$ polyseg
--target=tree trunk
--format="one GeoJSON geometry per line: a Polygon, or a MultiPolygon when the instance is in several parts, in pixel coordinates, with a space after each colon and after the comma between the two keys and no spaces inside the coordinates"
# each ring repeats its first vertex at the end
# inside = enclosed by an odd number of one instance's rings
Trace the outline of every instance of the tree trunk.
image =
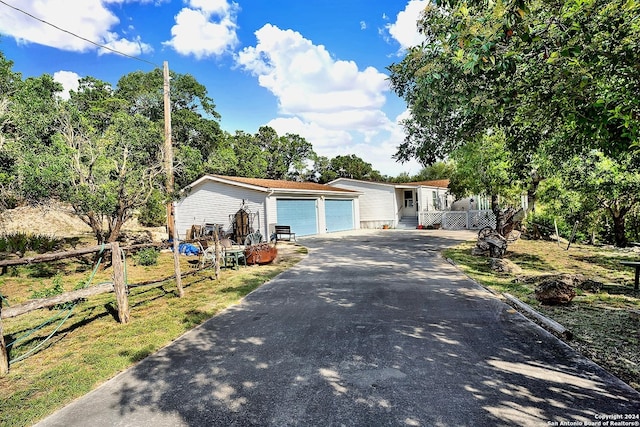
{"type": "Polygon", "coordinates": [[[491,208],[496,218],[496,230],[498,231],[502,229],[504,220],[499,204],[499,196],[494,194],[495,195],[491,195],[491,208]]]}
{"type": "Polygon", "coordinates": [[[119,217],[112,228],[111,228],[107,241],[109,243],[115,242],[119,236],[122,227],[124,222],[123,222],[119,217]]]}
{"type": "Polygon", "coordinates": [[[541,177],[534,171],[532,171],[531,176],[531,182],[527,190],[527,212],[535,212],[535,207],[537,196],[537,190],[541,181],[542,181],[541,177]]]}
{"type": "Polygon", "coordinates": [[[625,213],[621,212],[614,212],[612,216],[614,225],[614,233],[615,245],[618,247],[625,247],[628,245],[628,241],[626,237],[625,220],[625,213]]]}
{"type": "Polygon", "coordinates": [[[100,220],[96,217],[95,213],[91,212],[86,214],[86,220],[80,215],[84,222],[91,227],[95,237],[98,244],[104,243],[105,241],[102,224],[100,220]]]}

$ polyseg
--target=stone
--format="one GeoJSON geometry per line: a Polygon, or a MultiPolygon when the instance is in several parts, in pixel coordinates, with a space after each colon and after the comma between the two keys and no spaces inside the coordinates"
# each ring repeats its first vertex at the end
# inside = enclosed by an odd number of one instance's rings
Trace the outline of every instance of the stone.
{"type": "Polygon", "coordinates": [[[513,274],[521,274],[523,270],[517,265],[511,261],[507,259],[501,258],[490,258],[489,262],[492,270],[497,272],[513,274]]]}
{"type": "Polygon", "coordinates": [[[477,246],[473,248],[472,247],[471,254],[474,256],[484,256],[488,255],[488,249],[481,249],[481,248],[477,246]]]}
{"type": "Polygon", "coordinates": [[[568,304],[576,295],[574,280],[568,276],[564,278],[555,278],[542,281],[535,289],[535,298],[543,304],[553,305],[568,304]]]}
{"type": "Polygon", "coordinates": [[[581,289],[584,290],[594,293],[599,293],[603,286],[603,283],[597,280],[591,279],[586,279],[580,282],[579,282],[577,286],[581,289]]]}

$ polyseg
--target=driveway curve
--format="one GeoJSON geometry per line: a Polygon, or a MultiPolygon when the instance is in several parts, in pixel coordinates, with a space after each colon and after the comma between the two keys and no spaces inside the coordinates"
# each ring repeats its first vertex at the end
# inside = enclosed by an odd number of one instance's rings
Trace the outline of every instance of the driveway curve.
{"type": "Polygon", "coordinates": [[[469,279],[439,256],[439,250],[471,237],[465,232],[380,230],[300,239],[311,251],[305,260],[247,296],[241,304],[230,308],[43,421],[38,426],[312,426],[444,426],[581,425],[602,425],[615,417],[633,422],[640,413],[640,394],[528,320],[469,279]]]}

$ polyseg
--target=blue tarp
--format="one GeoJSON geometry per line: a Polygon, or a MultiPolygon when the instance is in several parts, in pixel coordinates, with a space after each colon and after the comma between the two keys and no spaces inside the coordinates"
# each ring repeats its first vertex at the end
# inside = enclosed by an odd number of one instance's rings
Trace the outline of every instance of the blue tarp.
{"type": "MultiPolygon", "coordinates": [[[[188,243],[179,243],[178,248],[178,250],[179,254],[183,254],[188,256],[193,255],[199,255],[200,251],[199,248],[192,244],[188,243]]],[[[172,252],[173,251],[173,247],[171,247],[172,252]]]]}

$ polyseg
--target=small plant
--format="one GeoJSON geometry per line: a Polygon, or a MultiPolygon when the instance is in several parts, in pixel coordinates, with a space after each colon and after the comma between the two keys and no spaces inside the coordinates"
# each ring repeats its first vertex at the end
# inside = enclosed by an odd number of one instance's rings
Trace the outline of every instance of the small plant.
{"type": "Polygon", "coordinates": [[[35,251],[39,253],[43,253],[52,251],[58,249],[62,246],[63,240],[52,236],[37,234],[33,234],[17,231],[19,232],[6,233],[0,236],[0,252],[18,253],[23,254],[29,250],[35,251]]]}
{"type": "Polygon", "coordinates": [[[21,232],[13,232],[11,233],[7,233],[1,236],[0,237],[1,242],[0,247],[5,251],[11,253],[20,253],[24,254],[28,250],[29,246],[28,236],[27,233],[21,232]]]}
{"type": "Polygon", "coordinates": [[[36,252],[41,253],[51,252],[61,248],[63,244],[63,239],[56,238],[55,236],[51,236],[38,234],[28,235],[28,245],[30,249],[36,252]]]}
{"type": "Polygon", "coordinates": [[[64,288],[62,282],[62,278],[59,274],[52,279],[52,287],[39,290],[35,291],[32,291],[31,298],[35,299],[51,297],[57,295],[64,293],[64,288]]]}
{"type": "Polygon", "coordinates": [[[157,265],[159,255],[159,251],[153,248],[147,248],[140,250],[136,256],[136,261],[138,265],[146,266],[157,265]]]}

